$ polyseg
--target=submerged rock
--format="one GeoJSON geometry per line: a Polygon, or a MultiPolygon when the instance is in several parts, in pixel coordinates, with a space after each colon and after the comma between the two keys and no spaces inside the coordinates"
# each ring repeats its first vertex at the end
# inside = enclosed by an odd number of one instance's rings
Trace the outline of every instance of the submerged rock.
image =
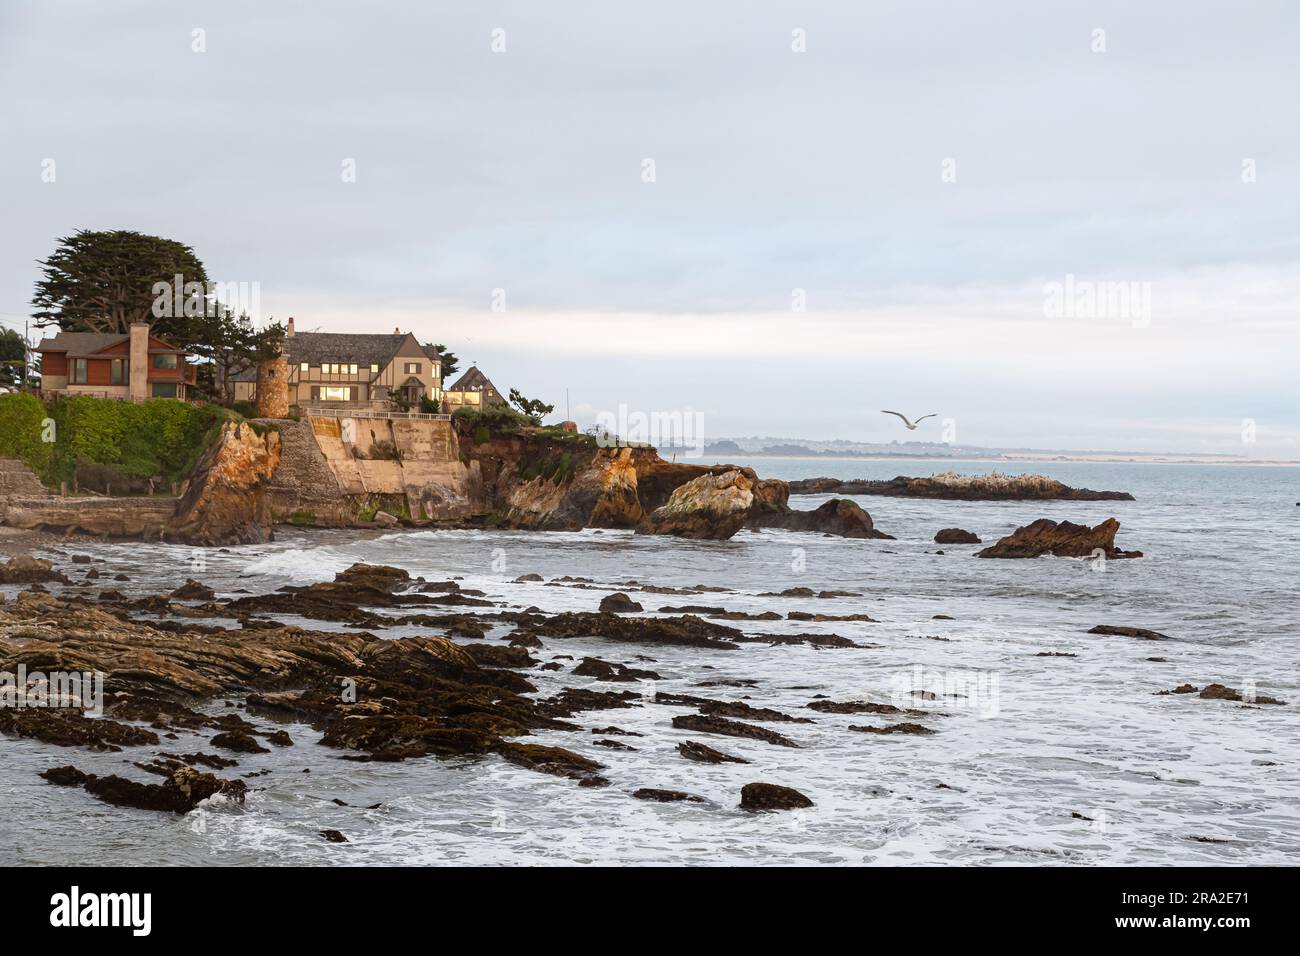
{"type": "Polygon", "coordinates": [[[766,812],[801,809],[814,806],[813,801],[800,792],[792,788],[763,782],[748,783],[742,787],[740,805],[741,809],[752,812],[766,812]]]}
{"type": "Polygon", "coordinates": [[[706,803],[705,799],[696,795],[681,791],[651,788],[640,788],[632,794],[634,798],[658,802],[683,802],[706,803]]]}
{"type": "Polygon", "coordinates": [[[678,729],[760,740],[772,744],[785,747],[798,748],[798,744],[783,735],[771,730],[720,717],[694,714],[673,717],[672,726],[678,729]]]}
{"type": "Polygon", "coordinates": [[[185,767],[174,770],[162,784],[147,784],[112,775],[102,777],[85,773],[71,766],[63,766],[44,771],[40,775],[50,783],[62,786],[80,786],[97,799],[115,805],[182,814],[188,813],[204,800],[219,794],[242,804],[248,787],[241,781],[226,780],[185,767]]]}
{"type": "Polygon", "coordinates": [[[678,745],[678,751],[684,758],[699,762],[716,764],[723,763],[749,764],[748,760],[728,754],[694,741],[686,741],[678,745]]]}
{"type": "Polygon", "coordinates": [[[1122,551],[1114,545],[1114,538],[1121,524],[1116,519],[1110,518],[1092,528],[1066,521],[1058,523],[1049,519],[1041,519],[1020,528],[977,554],[980,558],[1033,558],[1049,554],[1059,557],[1091,557],[1102,555],[1110,559],[1142,557],[1141,551],[1122,551]]]}
{"type": "Polygon", "coordinates": [[[1086,633],[1104,635],[1122,636],[1148,640],[1169,640],[1168,636],[1158,632],[1148,629],[1125,626],[1096,625],[1086,633]]]}

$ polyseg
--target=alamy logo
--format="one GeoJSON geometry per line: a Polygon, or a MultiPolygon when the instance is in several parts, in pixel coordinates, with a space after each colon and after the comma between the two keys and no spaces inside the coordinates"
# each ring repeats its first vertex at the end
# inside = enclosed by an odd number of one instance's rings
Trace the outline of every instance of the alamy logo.
{"type": "Polygon", "coordinates": [[[51,897],[50,925],[56,927],[130,927],[136,937],[148,936],[151,931],[151,893],[81,893],[78,886],[73,885],[68,893],[58,893],[51,897]]]}
{"type": "Polygon", "coordinates": [[[28,671],[25,664],[20,664],[16,672],[0,671],[0,709],[51,709],[64,708],[84,711],[87,716],[98,718],[103,715],[104,693],[102,672],[28,671]]]}
{"type": "Polygon", "coordinates": [[[620,404],[616,413],[602,411],[597,414],[595,427],[597,443],[599,447],[632,447],[643,445],[655,446],[662,452],[682,452],[688,457],[701,457],[704,452],[704,441],[703,413],[689,409],[647,412],[630,410],[626,404],[620,404]]]}
{"type": "Polygon", "coordinates": [[[1135,328],[1146,328],[1151,325],[1152,311],[1152,286],[1151,282],[1125,281],[1097,281],[1079,280],[1072,272],[1061,281],[1046,282],[1043,287],[1044,302],[1043,306],[1044,316],[1050,319],[1090,319],[1127,321],[1135,328]]]}

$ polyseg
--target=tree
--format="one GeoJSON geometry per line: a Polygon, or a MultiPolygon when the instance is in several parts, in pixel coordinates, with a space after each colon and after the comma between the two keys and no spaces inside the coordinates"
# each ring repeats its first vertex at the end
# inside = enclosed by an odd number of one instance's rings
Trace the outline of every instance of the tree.
{"type": "Polygon", "coordinates": [[[554,411],[554,406],[535,399],[526,399],[517,389],[511,388],[509,395],[510,402],[517,407],[522,414],[540,424],[540,420],[554,411]]]}
{"type": "Polygon", "coordinates": [[[283,324],[272,321],[264,328],[257,329],[246,312],[234,318],[227,309],[222,309],[219,315],[203,322],[203,334],[188,345],[189,350],[201,360],[198,374],[200,391],[226,404],[234,403],[234,377],[255,369],[264,361],[280,353],[286,330],[283,324]]]}
{"type": "Polygon", "coordinates": [[[50,258],[40,261],[42,272],[32,302],[38,326],[57,324],[62,330],[126,334],[134,321],[154,324],[156,334],[184,346],[194,340],[186,328],[196,307],[204,303],[208,280],[204,266],[190,247],[176,241],[126,230],[100,231],[81,230],[71,237],[62,238],[50,258]],[[173,285],[179,274],[184,285],[173,293],[183,299],[182,314],[158,319],[154,314],[158,283],[173,285]],[[196,287],[203,290],[195,300],[196,287]]]}
{"type": "Polygon", "coordinates": [[[23,372],[26,365],[27,356],[26,345],[21,335],[12,329],[4,329],[0,334],[0,385],[15,386],[21,383],[24,378],[23,372]]]}
{"type": "Polygon", "coordinates": [[[457,356],[448,350],[447,347],[441,344],[436,344],[433,347],[439,358],[442,368],[442,373],[441,378],[445,381],[451,378],[457,370],[459,366],[457,356]]]}

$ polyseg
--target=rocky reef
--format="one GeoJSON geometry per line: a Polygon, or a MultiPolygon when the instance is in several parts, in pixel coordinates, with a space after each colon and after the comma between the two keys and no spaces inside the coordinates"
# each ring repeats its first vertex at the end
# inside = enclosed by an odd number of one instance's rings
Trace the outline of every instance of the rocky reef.
{"type": "Polygon", "coordinates": [[[790,482],[790,494],[821,494],[830,493],[900,497],[916,497],[959,500],[1134,500],[1130,493],[1071,488],[1056,480],[1040,475],[1004,475],[995,471],[991,474],[970,476],[947,472],[925,477],[898,476],[888,480],[844,480],[829,478],[816,478],[790,482]]]}
{"type": "Polygon", "coordinates": [[[1041,519],[1020,528],[977,554],[980,558],[1033,558],[1045,555],[1061,557],[1094,557],[1101,555],[1109,559],[1134,558],[1143,556],[1141,551],[1125,551],[1115,547],[1114,538],[1120,526],[1118,519],[1110,518],[1092,528],[1085,525],[1041,519]]]}
{"type": "Polygon", "coordinates": [[[854,502],[846,499],[833,499],[811,511],[771,511],[752,515],[748,525],[754,529],[771,528],[833,535],[850,538],[865,538],[894,540],[892,536],[875,529],[871,515],[854,502]]]}

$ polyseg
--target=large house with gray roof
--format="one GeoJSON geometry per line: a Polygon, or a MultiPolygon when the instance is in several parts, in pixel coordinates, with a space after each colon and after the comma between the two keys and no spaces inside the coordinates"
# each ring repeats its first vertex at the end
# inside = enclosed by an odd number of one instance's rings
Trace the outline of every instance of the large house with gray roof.
{"type": "MultiPolygon", "coordinates": [[[[422,345],[414,335],[394,330],[393,334],[296,332],[293,318],[289,318],[283,348],[288,367],[289,403],[302,407],[342,407],[387,409],[394,399],[415,408],[423,397],[442,405],[443,398],[441,361],[434,347],[422,345]]],[[[251,369],[234,377],[234,399],[241,402],[256,400],[256,369],[251,369]]]]}

